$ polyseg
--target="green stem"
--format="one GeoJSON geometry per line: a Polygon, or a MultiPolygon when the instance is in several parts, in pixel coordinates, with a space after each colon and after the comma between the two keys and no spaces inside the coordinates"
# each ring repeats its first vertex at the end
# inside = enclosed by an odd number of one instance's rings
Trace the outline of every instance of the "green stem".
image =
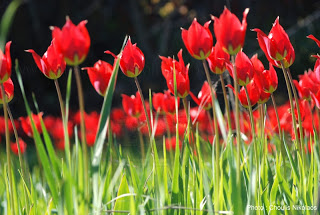
{"type": "MultiPolygon", "coordinates": [[[[233,65],[234,86],[235,90],[235,116],[236,132],[237,150],[237,180],[238,184],[240,184],[241,174],[240,168],[241,164],[241,148],[240,129],[240,124],[239,117],[240,115],[238,94],[239,92],[238,80],[235,63],[235,57],[233,54],[231,57],[231,61],[233,65]]],[[[240,189],[240,186],[239,187],[240,189]]]]}
{"type": "Polygon", "coordinates": [[[171,139],[171,135],[170,128],[169,126],[167,117],[168,117],[166,113],[164,116],[164,118],[166,125],[167,135],[169,139],[171,139]]]}
{"type": "Polygon", "coordinates": [[[141,151],[142,162],[143,161],[145,160],[145,152],[144,143],[143,136],[139,128],[138,129],[139,139],[141,151]]]}
{"type": "Polygon", "coordinates": [[[295,140],[296,148],[299,149],[300,149],[300,153],[303,153],[301,149],[301,147],[298,147],[297,142],[298,135],[296,121],[294,109],[292,93],[289,81],[286,70],[284,66],[283,62],[281,62],[282,69],[284,76],[288,93],[290,105],[292,118],[292,122],[294,130],[295,136],[296,142],[295,140]]]}
{"type": "Polygon", "coordinates": [[[216,112],[215,107],[215,95],[214,93],[210,75],[209,72],[209,70],[205,60],[202,61],[206,76],[210,89],[212,104],[212,109],[214,122],[215,134],[215,152],[216,150],[215,159],[215,166],[216,164],[215,170],[216,174],[214,194],[215,198],[215,210],[219,210],[220,208],[219,202],[220,178],[220,164],[219,166],[220,160],[220,149],[219,132],[219,128],[217,120],[216,112]]]}
{"type": "Polygon", "coordinates": [[[300,135],[300,141],[302,145],[303,143],[303,131],[301,114],[299,100],[295,86],[293,82],[293,80],[290,72],[287,68],[286,71],[288,75],[290,83],[290,84],[292,88],[293,93],[296,104],[296,106],[298,114],[299,131],[300,135]]]}
{"type": "Polygon", "coordinates": [[[3,107],[5,123],[5,131],[6,147],[7,161],[8,169],[9,187],[11,206],[11,212],[15,212],[15,210],[14,203],[15,205],[14,198],[12,171],[11,160],[10,141],[10,137],[8,123],[7,101],[7,97],[5,91],[3,83],[1,83],[1,93],[3,101],[3,107]]]}
{"type": "Polygon", "coordinates": [[[191,133],[191,121],[189,111],[188,103],[186,97],[185,97],[182,99],[184,108],[186,113],[187,121],[187,131],[189,142],[190,143],[192,142],[191,133]]]}
{"type": "Polygon", "coordinates": [[[88,154],[86,142],[86,136],[85,119],[84,100],[82,85],[81,81],[81,77],[80,75],[78,66],[74,66],[75,75],[77,87],[79,104],[80,114],[80,121],[81,139],[83,155],[84,173],[84,189],[85,201],[89,201],[89,183],[88,154]]]}
{"type": "Polygon", "coordinates": [[[68,122],[66,118],[66,112],[64,104],[62,97],[61,92],[58,81],[57,79],[54,79],[54,81],[57,93],[60,106],[60,109],[63,123],[64,135],[64,139],[66,147],[65,148],[64,146],[66,155],[67,163],[68,167],[69,165],[69,169],[71,169],[71,159],[70,150],[69,144],[70,144],[69,140],[68,127],[67,129],[68,122]]]}
{"type": "Polygon", "coordinates": [[[230,135],[232,132],[231,115],[230,111],[229,102],[227,96],[226,87],[225,89],[225,84],[223,76],[223,74],[220,74],[220,77],[221,85],[223,93],[226,110],[227,115],[228,129],[229,127],[228,132],[230,135]]]}
{"type": "Polygon", "coordinates": [[[277,107],[274,96],[275,95],[271,94],[271,98],[273,105],[273,106],[275,110],[276,117],[278,126],[279,138],[280,136],[281,144],[282,142],[282,137],[283,139],[282,134],[281,128],[280,121],[278,113],[277,107]]]}
{"type": "Polygon", "coordinates": [[[145,103],[144,96],[143,96],[141,88],[139,83],[137,77],[134,77],[135,83],[139,92],[140,96],[144,111],[146,117],[148,129],[150,139],[151,138],[152,132],[151,125],[149,117],[145,103]]]}

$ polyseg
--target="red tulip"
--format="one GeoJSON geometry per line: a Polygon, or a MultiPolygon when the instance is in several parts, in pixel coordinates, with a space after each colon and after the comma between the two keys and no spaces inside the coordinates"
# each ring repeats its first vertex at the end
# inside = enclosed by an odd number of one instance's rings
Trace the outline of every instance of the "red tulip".
{"type": "Polygon", "coordinates": [[[88,53],[90,46],[90,37],[88,32],[86,26],[87,21],[81,21],[76,27],[72,22],[68,16],[66,22],[62,29],[56,27],[52,27],[52,37],[55,41],[56,47],[58,52],[62,53],[64,59],[68,65],[78,65],[82,63],[85,59],[88,53]]]}
{"type": "Polygon", "coordinates": [[[258,41],[261,48],[265,54],[267,58],[274,66],[281,67],[281,65],[280,61],[283,61],[285,68],[287,68],[291,66],[295,59],[295,53],[292,45],[287,34],[279,23],[279,18],[278,16],[268,36],[259,29],[253,29],[253,31],[257,32],[258,41]]]}
{"type": "MultiPolygon", "coordinates": [[[[145,58],[143,52],[138,48],[136,44],[132,44],[131,42],[131,38],[129,36],[129,38],[126,45],[123,50],[120,59],[120,67],[123,73],[124,74],[129,77],[137,77],[142,71],[145,65],[145,58]]],[[[105,51],[105,53],[110,54],[116,59],[117,57],[116,55],[109,51],[105,51]]]]}
{"type": "Polygon", "coordinates": [[[207,59],[208,64],[211,71],[216,74],[222,74],[226,69],[226,64],[229,63],[229,58],[230,58],[229,54],[224,51],[223,51],[222,47],[220,43],[216,43],[216,45],[212,48],[212,52],[211,53],[207,59]]]}
{"type": "MultiPolygon", "coordinates": [[[[31,124],[31,121],[29,117],[28,116],[26,117],[21,117],[19,118],[21,125],[22,128],[25,134],[30,137],[33,137],[33,132],[31,124]]],[[[41,123],[40,122],[40,116],[41,118],[43,113],[38,114],[40,115],[32,114],[32,118],[36,128],[39,133],[42,133],[41,123]]]]}
{"type": "MultiPolygon", "coordinates": [[[[255,105],[258,101],[260,97],[260,93],[259,92],[258,87],[255,82],[254,80],[250,80],[252,81],[246,86],[248,91],[250,101],[251,105],[251,106],[255,105]]],[[[243,86],[238,94],[238,96],[239,100],[242,105],[243,106],[247,108],[249,107],[248,101],[247,98],[244,87],[243,86]]],[[[232,85],[227,85],[227,87],[231,88],[235,94],[235,90],[232,85]]]]}
{"type": "MultiPolygon", "coordinates": [[[[27,145],[21,138],[19,138],[19,142],[21,154],[22,154],[26,151],[27,145]]],[[[10,145],[12,152],[16,155],[20,154],[18,152],[18,143],[15,142],[14,144],[13,141],[10,145]]]]}
{"type": "Polygon", "coordinates": [[[101,96],[105,96],[109,81],[111,77],[113,70],[113,66],[106,62],[101,60],[100,60],[96,62],[93,67],[88,67],[82,68],[87,70],[90,81],[92,85],[95,89],[101,96]]]}
{"type": "MultiPolygon", "coordinates": [[[[9,102],[13,99],[14,93],[14,85],[10,77],[8,80],[3,83],[4,89],[6,96],[6,100],[7,104],[9,102]]],[[[0,89],[0,104],[3,104],[4,101],[3,100],[2,92],[0,89]]]]}
{"type": "MultiPolygon", "coordinates": [[[[157,111],[159,110],[164,113],[173,114],[175,113],[175,100],[174,96],[171,95],[169,90],[167,90],[163,92],[165,93],[157,93],[153,94],[152,100],[153,106],[157,111]]],[[[180,99],[178,99],[178,109],[179,107],[180,99]]]]}
{"type": "Polygon", "coordinates": [[[166,80],[167,84],[168,87],[171,93],[174,94],[174,80],[173,76],[175,70],[176,78],[176,82],[177,92],[178,96],[182,98],[186,97],[189,93],[190,89],[190,85],[188,73],[189,69],[189,63],[186,67],[185,65],[182,56],[182,48],[177,54],[179,61],[175,60],[170,57],[166,58],[167,57],[160,56],[161,61],[161,67],[162,73],[166,80]]]}
{"type": "Polygon", "coordinates": [[[60,77],[64,72],[66,67],[66,64],[61,53],[57,52],[56,48],[55,47],[55,41],[53,40],[47,50],[42,57],[42,58],[33,50],[32,49],[26,50],[26,52],[30,52],[32,55],[38,67],[43,74],[47,77],[51,79],[56,79],[60,77]]]}
{"type": "Polygon", "coordinates": [[[212,106],[212,99],[211,94],[210,87],[207,81],[205,81],[197,97],[192,93],[190,93],[190,94],[192,98],[196,103],[199,106],[204,108],[202,109],[209,110],[212,106]]]}
{"type": "Polygon", "coordinates": [[[299,75],[299,83],[297,80],[293,80],[294,83],[297,90],[299,94],[300,98],[308,100],[311,98],[311,92],[315,94],[317,93],[318,89],[318,87],[314,88],[316,89],[311,91],[312,86],[313,88],[314,83],[309,77],[306,72],[304,75],[299,75]]]}
{"type": "Polygon", "coordinates": [[[122,105],[125,112],[130,116],[139,117],[142,112],[143,112],[143,108],[139,92],[136,92],[136,95],[131,95],[130,97],[124,94],[122,94],[122,105]]]}
{"type": "MultiPolygon", "coordinates": [[[[235,61],[235,65],[238,79],[238,84],[241,86],[245,86],[249,84],[254,75],[254,70],[253,65],[251,61],[246,54],[241,51],[237,54],[235,61]]],[[[227,65],[230,74],[233,78],[234,77],[233,72],[233,66],[230,64],[227,65]]]]}
{"type": "Polygon", "coordinates": [[[254,79],[256,83],[260,90],[260,98],[263,99],[257,102],[260,103],[265,100],[268,100],[270,93],[273,93],[277,88],[278,84],[278,80],[276,72],[273,67],[271,63],[269,63],[269,70],[264,69],[264,67],[262,63],[257,57],[257,55],[254,55],[251,59],[252,65],[253,63],[254,73],[254,79]]]}
{"type": "Polygon", "coordinates": [[[195,17],[191,25],[188,30],[182,29],[182,39],[190,55],[196,59],[200,60],[204,60],[210,55],[213,44],[213,38],[211,33],[209,29],[210,21],[206,22],[203,27],[198,23],[196,18],[195,17]]]}
{"type": "Polygon", "coordinates": [[[11,75],[11,70],[12,66],[10,52],[10,47],[12,42],[10,41],[6,43],[5,50],[5,55],[0,49],[0,83],[3,83],[9,79],[11,75]]]}
{"type": "Polygon", "coordinates": [[[219,18],[215,17],[212,17],[214,21],[214,32],[218,42],[221,43],[223,50],[232,55],[236,54],[240,51],[243,46],[244,43],[247,26],[246,18],[249,11],[248,7],[243,13],[243,17],[242,22],[241,24],[239,20],[233,13],[231,13],[226,7],[223,12],[220,16],[219,18]]]}
{"type": "Polygon", "coordinates": [[[125,124],[126,128],[130,131],[136,131],[139,125],[138,119],[139,118],[128,115],[125,120],[125,124]]]}

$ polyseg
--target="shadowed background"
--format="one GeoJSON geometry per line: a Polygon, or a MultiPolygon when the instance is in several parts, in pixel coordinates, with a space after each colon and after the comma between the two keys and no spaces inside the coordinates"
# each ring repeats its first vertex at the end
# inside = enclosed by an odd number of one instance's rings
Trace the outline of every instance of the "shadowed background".
{"type": "MultiPolygon", "coordinates": [[[[247,20],[248,26],[244,48],[244,52],[250,57],[255,53],[259,53],[259,58],[268,69],[268,64],[264,55],[260,50],[256,37],[256,33],[249,31],[253,28],[259,28],[265,32],[269,32],[276,17],[280,15],[280,23],[288,33],[296,52],[296,59],[290,70],[295,79],[308,68],[313,68],[315,59],[309,58],[311,54],[320,53],[319,49],[315,43],[305,37],[311,33],[320,39],[320,1],[314,0],[270,0],[266,1],[250,0],[235,0],[231,1],[213,0],[130,0],[94,0],[90,1],[84,0],[25,0],[16,13],[9,35],[8,39],[13,41],[11,51],[12,58],[19,60],[24,83],[30,103],[32,103],[31,93],[34,92],[41,110],[46,114],[52,114],[59,115],[60,110],[53,81],[48,79],[39,71],[30,53],[24,53],[24,49],[34,49],[41,57],[51,43],[51,32],[48,26],[57,26],[61,28],[64,24],[67,14],[76,25],[83,19],[89,20],[87,26],[91,39],[91,46],[87,58],[80,67],[92,66],[99,58],[113,64],[113,58],[109,55],[104,54],[105,49],[115,53],[119,52],[125,35],[130,35],[133,43],[137,43],[139,48],[143,51],[146,59],[146,65],[144,70],[138,77],[144,92],[146,96],[150,87],[153,92],[160,92],[167,88],[165,80],[162,76],[159,55],[168,56],[176,55],[182,47],[185,62],[191,64],[189,73],[192,92],[197,94],[201,87],[205,78],[201,63],[190,57],[182,41],[180,27],[188,28],[195,16],[201,24],[210,19],[210,15],[220,16],[225,5],[242,20],[242,14],[245,8],[250,8],[247,20]]],[[[96,93],[89,81],[86,71],[82,71],[81,75],[85,94],[85,106],[87,112],[94,110],[99,111],[101,107],[103,98],[96,93]]],[[[133,79],[128,78],[120,72],[118,78],[114,99],[114,106],[121,106],[121,93],[134,94],[136,89],[133,79]]],[[[14,70],[12,77],[15,84],[15,96],[10,105],[15,118],[26,114],[14,70]]],[[[283,103],[287,98],[286,90],[281,70],[277,69],[279,80],[279,87],[275,94],[279,103],[283,103]]],[[[71,110],[78,110],[78,105],[75,81],[72,83],[71,110]]],[[[65,95],[65,90],[67,75],[65,73],[59,80],[63,95],[65,95]]],[[[10,1],[6,0],[0,0],[0,17],[3,14],[10,1]]],[[[217,95],[221,95],[221,89],[218,82],[217,95]]],[[[212,74],[213,81],[217,81],[217,77],[212,74]]],[[[211,23],[210,28],[213,33],[213,27],[211,23]]],[[[64,73],[68,72],[68,67],[64,73]]]]}

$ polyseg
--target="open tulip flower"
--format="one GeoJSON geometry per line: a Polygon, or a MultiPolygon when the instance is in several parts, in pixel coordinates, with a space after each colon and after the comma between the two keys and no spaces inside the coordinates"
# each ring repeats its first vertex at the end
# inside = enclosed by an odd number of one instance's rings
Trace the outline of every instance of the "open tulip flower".
{"type": "Polygon", "coordinates": [[[10,52],[11,41],[10,41],[6,43],[5,49],[5,53],[3,53],[0,49],[0,83],[3,83],[9,79],[11,75],[11,70],[12,66],[10,52]]]}
{"type": "Polygon", "coordinates": [[[195,17],[191,25],[188,30],[182,29],[182,39],[190,55],[196,59],[200,60],[204,60],[210,55],[213,44],[213,38],[211,33],[209,29],[210,21],[206,22],[203,27],[198,23],[196,18],[195,17]]]}
{"type": "Polygon", "coordinates": [[[30,52],[32,55],[36,64],[41,72],[47,77],[50,79],[57,79],[64,73],[66,66],[66,64],[63,58],[63,55],[59,52],[57,50],[55,46],[55,40],[53,40],[47,50],[41,58],[33,49],[26,50],[26,52],[30,52]]]}
{"type": "Polygon", "coordinates": [[[245,36],[247,27],[247,23],[246,18],[249,11],[248,7],[243,13],[243,16],[242,23],[240,23],[240,20],[232,13],[225,7],[224,11],[223,12],[218,19],[217,17],[212,17],[213,21],[214,19],[214,32],[217,39],[217,42],[221,43],[223,50],[231,55],[237,54],[242,48],[245,40],[245,36]]]}
{"type": "Polygon", "coordinates": [[[63,57],[67,64],[72,66],[81,64],[85,59],[88,53],[90,46],[90,37],[88,32],[86,26],[87,21],[81,21],[77,26],[73,24],[69,17],[67,17],[66,22],[62,29],[56,27],[52,27],[52,37],[55,41],[57,50],[58,52],[62,53],[63,57]]]}
{"type": "Polygon", "coordinates": [[[162,73],[166,80],[167,84],[168,87],[171,93],[174,94],[174,69],[175,71],[176,77],[176,81],[177,93],[180,98],[184,98],[189,94],[190,88],[190,83],[188,74],[189,70],[189,63],[186,67],[183,60],[182,55],[182,48],[177,54],[179,61],[176,60],[170,57],[166,57],[160,56],[161,61],[161,67],[162,73]]]}
{"type": "Polygon", "coordinates": [[[224,51],[223,51],[222,47],[220,43],[216,43],[216,45],[212,48],[212,52],[211,53],[207,59],[208,64],[211,71],[216,74],[221,74],[225,71],[227,66],[226,66],[230,61],[229,62],[230,57],[228,53],[224,51]]]}
{"type": "Polygon", "coordinates": [[[274,66],[281,67],[281,62],[282,60],[285,67],[286,68],[290,67],[293,63],[295,59],[295,53],[292,45],[287,34],[279,23],[279,17],[277,17],[269,34],[267,35],[259,29],[253,29],[253,31],[257,32],[257,36],[259,44],[261,48],[265,54],[267,58],[274,66]]]}
{"type": "MultiPolygon", "coordinates": [[[[6,101],[7,103],[11,101],[13,99],[14,95],[14,85],[10,77],[8,80],[3,83],[4,89],[6,96],[6,101]]],[[[3,104],[4,103],[2,93],[0,90],[0,104],[3,104]]]]}
{"type": "Polygon", "coordinates": [[[136,92],[136,95],[131,95],[130,97],[124,94],[122,94],[122,105],[124,110],[126,114],[130,116],[139,117],[141,114],[143,110],[142,104],[139,92],[136,92]]]}
{"type": "MultiPolygon", "coordinates": [[[[237,54],[235,61],[235,65],[238,79],[238,84],[241,86],[245,86],[249,84],[254,75],[254,70],[253,65],[251,61],[246,54],[241,51],[237,54]]],[[[227,67],[231,76],[234,77],[234,73],[233,75],[234,70],[232,65],[231,64],[227,64],[227,67]]]]}
{"type": "Polygon", "coordinates": [[[101,60],[100,60],[96,62],[93,67],[88,67],[82,68],[87,70],[90,81],[92,85],[98,93],[102,96],[104,96],[106,92],[108,85],[110,79],[113,71],[113,66],[106,62],[101,60]]]}

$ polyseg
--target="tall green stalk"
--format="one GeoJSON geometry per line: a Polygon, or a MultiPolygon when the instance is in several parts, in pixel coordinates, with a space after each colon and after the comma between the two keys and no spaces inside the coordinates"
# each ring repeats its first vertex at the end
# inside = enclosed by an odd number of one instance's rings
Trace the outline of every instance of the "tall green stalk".
{"type": "Polygon", "coordinates": [[[223,75],[224,74],[220,74],[221,87],[223,92],[224,99],[226,112],[227,116],[228,128],[229,128],[228,130],[229,136],[232,132],[231,127],[232,129],[231,118],[231,114],[229,105],[229,101],[228,101],[226,89],[224,80],[223,75]]]}
{"type": "Polygon", "coordinates": [[[220,182],[219,184],[220,178],[220,164],[219,166],[220,160],[220,148],[219,133],[219,129],[218,125],[216,112],[215,105],[215,96],[210,76],[208,67],[205,60],[202,61],[206,76],[210,89],[212,104],[212,109],[213,117],[215,132],[215,152],[216,150],[215,159],[215,185],[214,189],[215,211],[218,211],[220,208],[219,202],[219,198],[220,182]]]}
{"type": "Polygon", "coordinates": [[[16,213],[15,208],[13,185],[12,170],[11,156],[10,145],[10,137],[8,123],[9,119],[8,121],[7,102],[7,98],[4,87],[3,83],[1,83],[1,92],[3,100],[3,107],[5,123],[5,130],[6,148],[7,161],[8,169],[9,187],[10,194],[11,212],[12,212],[16,213]]]}
{"type": "MultiPolygon", "coordinates": [[[[237,181],[239,185],[240,183],[241,178],[240,180],[241,174],[240,176],[241,170],[240,172],[241,160],[241,142],[240,129],[240,125],[239,116],[240,118],[239,101],[238,97],[239,91],[238,79],[237,75],[235,63],[235,56],[233,55],[231,55],[231,61],[233,65],[234,86],[235,92],[235,115],[236,133],[237,151],[237,181]]],[[[241,188],[240,185],[239,188],[241,188]]],[[[240,192],[241,194],[241,191],[240,192]]]]}
{"type": "Polygon", "coordinates": [[[89,199],[89,181],[88,154],[86,142],[86,136],[85,119],[84,100],[81,78],[79,71],[78,65],[77,64],[74,68],[75,75],[77,87],[78,96],[80,113],[80,122],[81,140],[83,156],[84,176],[84,196],[86,201],[90,200],[89,199]]]}
{"type": "Polygon", "coordinates": [[[65,146],[66,144],[65,148],[64,146],[65,150],[67,162],[68,167],[69,165],[69,169],[71,169],[71,160],[70,149],[69,144],[70,146],[68,130],[67,126],[68,122],[66,118],[66,111],[64,103],[62,97],[61,92],[58,81],[56,78],[54,81],[57,93],[60,106],[61,113],[63,124],[64,136],[65,146]]]}

